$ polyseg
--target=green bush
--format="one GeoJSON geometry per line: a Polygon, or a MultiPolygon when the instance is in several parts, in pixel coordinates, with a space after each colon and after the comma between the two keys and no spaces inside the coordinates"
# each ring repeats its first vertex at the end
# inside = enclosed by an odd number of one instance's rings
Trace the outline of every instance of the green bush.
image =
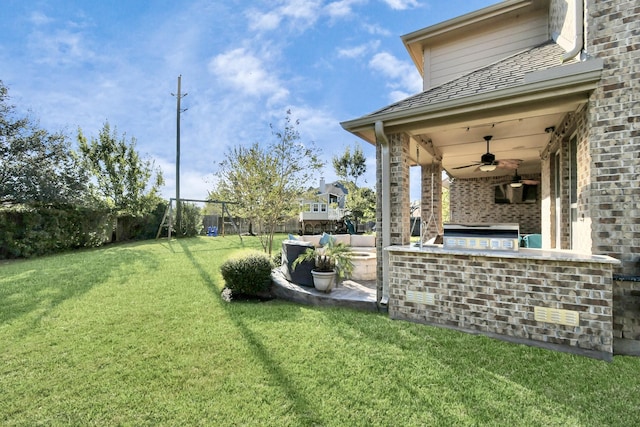
{"type": "Polygon", "coordinates": [[[197,205],[190,203],[182,203],[182,223],[180,228],[177,232],[178,236],[185,237],[192,237],[203,233],[203,217],[200,209],[197,205]]]}
{"type": "Polygon", "coordinates": [[[275,266],[279,266],[282,265],[282,248],[280,248],[280,249],[274,252],[272,257],[272,261],[275,266]]]}
{"type": "Polygon", "coordinates": [[[230,258],[221,265],[221,273],[227,287],[234,292],[255,295],[259,294],[268,290],[271,283],[271,271],[273,267],[272,262],[267,254],[260,252],[254,251],[247,253],[243,253],[237,256],[230,258]]]}
{"type": "Polygon", "coordinates": [[[0,259],[26,258],[44,255],[82,247],[94,247],[99,246],[110,240],[112,218],[108,212],[103,210],[62,205],[19,205],[0,209],[0,259]]]}
{"type": "MultiPolygon", "coordinates": [[[[139,240],[145,240],[155,238],[168,204],[164,201],[159,201],[153,209],[143,215],[133,216],[121,215],[117,220],[117,225],[120,229],[118,234],[120,241],[139,240]]],[[[166,228],[163,233],[166,238],[166,228]]]]}

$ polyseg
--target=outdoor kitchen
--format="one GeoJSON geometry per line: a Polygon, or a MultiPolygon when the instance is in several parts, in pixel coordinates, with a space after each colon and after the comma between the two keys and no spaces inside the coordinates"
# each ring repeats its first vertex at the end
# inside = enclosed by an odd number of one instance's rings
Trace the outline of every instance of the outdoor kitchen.
{"type": "Polygon", "coordinates": [[[445,224],[442,244],[415,244],[404,246],[390,246],[385,249],[389,257],[389,293],[388,308],[390,317],[440,326],[497,337],[510,341],[537,345],[563,351],[570,351],[610,361],[613,351],[612,292],[613,288],[612,271],[619,261],[608,256],[588,255],[564,251],[519,247],[520,237],[517,224],[445,224]]]}

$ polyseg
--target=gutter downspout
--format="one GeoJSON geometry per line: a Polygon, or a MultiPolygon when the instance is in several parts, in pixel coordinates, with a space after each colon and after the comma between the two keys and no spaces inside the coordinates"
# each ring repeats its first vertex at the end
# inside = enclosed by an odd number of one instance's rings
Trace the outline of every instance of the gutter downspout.
{"type": "Polygon", "coordinates": [[[382,208],[381,217],[382,227],[381,243],[382,249],[382,297],[380,301],[380,305],[387,305],[389,298],[389,253],[383,249],[391,245],[391,224],[390,220],[391,208],[390,185],[390,152],[389,141],[384,132],[384,125],[382,121],[375,121],[375,132],[377,143],[381,144],[382,190],[381,188],[382,208]]]}
{"type": "Polygon", "coordinates": [[[584,9],[583,0],[574,0],[574,10],[575,28],[576,32],[573,46],[571,50],[562,55],[562,61],[563,63],[579,55],[584,45],[583,41],[584,33],[584,9]]]}

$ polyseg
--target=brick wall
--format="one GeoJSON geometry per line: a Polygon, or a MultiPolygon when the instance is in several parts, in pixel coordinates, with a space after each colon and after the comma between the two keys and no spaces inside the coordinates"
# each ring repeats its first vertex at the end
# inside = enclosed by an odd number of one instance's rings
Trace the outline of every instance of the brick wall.
{"type": "Polygon", "coordinates": [[[613,351],[612,302],[612,264],[561,260],[514,258],[499,255],[491,256],[460,254],[442,251],[436,253],[405,251],[395,248],[390,255],[390,288],[389,313],[392,318],[451,327],[465,331],[477,332],[509,340],[573,351],[595,357],[609,359],[613,351]],[[569,310],[580,314],[578,327],[537,321],[534,314],[534,307],[569,310]],[[421,302],[411,297],[412,293],[420,295],[421,302]]]}
{"type": "Polygon", "coordinates": [[[575,36],[575,19],[569,14],[573,12],[573,7],[569,8],[569,1],[565,0],[551,0],[549,8],[550,12],[549,27],[549,31],[552,37],[564,48],[568,50],[575,36]]]}
{"type": "Polygon", "coordinates": [[[613,297],[613,321],[614,350],[616,354],[640,355],[640,281],[626,280],[614,280],[613,297]]]}
{"type": "Polygon", "coordinates": [[[640,184],[640,78],[640,32],[637,27],[640,16],[640,6],[636,0],[586,0],[586,19],[587,19],[585,48],[588,55],[604,59],[604,69],[599,86],[592,95],[588,107],[589,134],[592,178],[589,204],[593,207],[592,219],[594,253],[608,254],[623,261],[618,273],[629,275],[640,275],[640,184]]]}
{"type": "MultiPolygon", "coordinates": [[[[520,234],[541,233],[541,207],[540,186],[537,186],[537,199],[535,203],[525,203],[507,204],[495,203],[495,184],[505,182],[505,176],[479,179],[455,179],[450,184],[450,217],[452,223],[520,223],[520,234]]],[[[523,178],[539,180],[541,175],[523,175],[523,178]]]]}

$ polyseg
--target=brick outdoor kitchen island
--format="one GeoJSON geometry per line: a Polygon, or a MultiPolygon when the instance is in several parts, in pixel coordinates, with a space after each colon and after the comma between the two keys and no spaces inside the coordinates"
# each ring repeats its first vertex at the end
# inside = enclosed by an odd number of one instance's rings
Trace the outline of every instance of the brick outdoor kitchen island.
{"type": "Polygon", "coordinates": [[[459,330],[481,334],[509,341],[580,354],[610,361],[613,355],[613,287],[612,270],[620,261],[607,256],[577,254],[566,251],[527,249],[511,252],[449,249],[434,245],[421,248],[414,246],[392,246],[385,249],[389,255],[389,295],[388,310],[391,318],[448,327],[459,330]]]}

